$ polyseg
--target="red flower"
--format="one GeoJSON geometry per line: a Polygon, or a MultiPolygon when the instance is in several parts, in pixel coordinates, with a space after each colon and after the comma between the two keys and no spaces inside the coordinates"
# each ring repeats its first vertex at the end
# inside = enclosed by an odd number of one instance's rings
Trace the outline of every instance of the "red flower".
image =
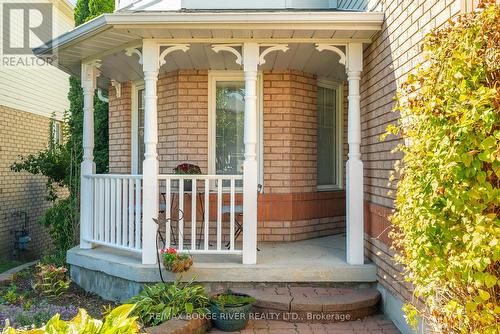
{"type": "Polygon", "coordinates": [[[170,247],[168,249],[168,254],[176,254],[176,250],[174,248],[170,247]]]}
{"type": "Polygon", "coordinates": [[[160,252],[161,256],[162,255],[165,253],[165,249],[161,249],[160,252]]]}

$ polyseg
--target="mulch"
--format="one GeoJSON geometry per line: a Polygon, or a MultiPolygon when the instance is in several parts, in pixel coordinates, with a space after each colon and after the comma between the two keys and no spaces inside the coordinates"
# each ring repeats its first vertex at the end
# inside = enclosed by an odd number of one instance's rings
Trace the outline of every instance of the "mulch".
{"type": "Polygon", "coordinates": [[[58,297],[50,298],[32,288],[35,268],[34,266],[26,269],[14,276],[13,281],[0,283],[0,295],[3,295],[3,293],[11,284],[15,284],[17,288],[17,293],[26,296],[24,302],[30,301],[35,305],[44,300],[53,305],[64,306],[73,306],[77,308],[84,308],[93,318],[101,318],[104,310],[109,307],[113,308],[117,306],[118,304],[103,299],[95,294],[87,292],[72,282],[68,291],[58,297]]]}

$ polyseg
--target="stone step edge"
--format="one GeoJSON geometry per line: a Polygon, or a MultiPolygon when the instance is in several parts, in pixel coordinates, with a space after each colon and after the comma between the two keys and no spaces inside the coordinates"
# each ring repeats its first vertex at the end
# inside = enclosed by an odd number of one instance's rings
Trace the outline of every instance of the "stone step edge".
{"type": "Polygon", "coordinates": [[[261,295],[254,293],[259,290],[244,289],[235,289],[232,291],[246,293],[256,298],[254,306],[254,311],[260,314],[267,319],[271,316],[281,320],[292,322],[326,322],[355,320],[360,319],[378,312],[378,304],[381,298],[380,292],[373,288],[368,288],[356,289],[355,293],[344,295],[309,297],[302,296],[298,297],[294,297],[286,294],[277,295],[261,294],[265,291],[260,291],[261,295]]]}

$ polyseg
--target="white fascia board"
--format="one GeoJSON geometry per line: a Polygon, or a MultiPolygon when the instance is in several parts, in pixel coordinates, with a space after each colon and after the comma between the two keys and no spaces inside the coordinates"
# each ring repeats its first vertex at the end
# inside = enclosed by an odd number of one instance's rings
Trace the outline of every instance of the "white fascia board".
{"type": "MultiPolygon", "coordinates": [[[[255,24],[263,25],[268,24],[292,24],[315,23],[319,25],[328,24],[334,25],[347,23],[351,24],[350,29],[363,29],[365,25],[370,25],[377,24],[379,29],[383,21],[384,14],[380,12],[326,12],[320,11],[316,12],[312,11],[289,12],[279,11],[243,11],[237,12],[215,11],[205,11],[203,12],[156,12],[126,13],[104,14],[109,17],[108,21],[110,24],[121,25],[135,24],[140,25],[154,25],[163,24],[167,26],[181,23],[186,24],[255,24]]],[[[290,29],[290,25],[286,28],[290,29]]]]}

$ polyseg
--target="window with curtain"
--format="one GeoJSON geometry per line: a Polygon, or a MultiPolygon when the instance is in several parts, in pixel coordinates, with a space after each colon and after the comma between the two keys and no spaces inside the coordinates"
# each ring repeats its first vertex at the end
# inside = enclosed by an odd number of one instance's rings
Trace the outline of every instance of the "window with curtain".
{"type": "Polygon", "coordinates": [[[317,185],[319,190],[328,190],[340,187],[340,161],[341,157],[340,148],[340,127],[338,106],[340,101],[338,101],[338,87],[335,85],[325,85],[318,85],[317,96],[317,185]]]}
{"type": "Polygon", "coordinates": [[[215,94],[216,113],[215,118],[215,169],[217,174],[233,175],[242,174],[242,168],[244,160],[244,144],[243,140],[244,130],[244,118],[245,104],[244,100],[245,90],[245,86],[244,81],[216,81],[215,94]]]}

